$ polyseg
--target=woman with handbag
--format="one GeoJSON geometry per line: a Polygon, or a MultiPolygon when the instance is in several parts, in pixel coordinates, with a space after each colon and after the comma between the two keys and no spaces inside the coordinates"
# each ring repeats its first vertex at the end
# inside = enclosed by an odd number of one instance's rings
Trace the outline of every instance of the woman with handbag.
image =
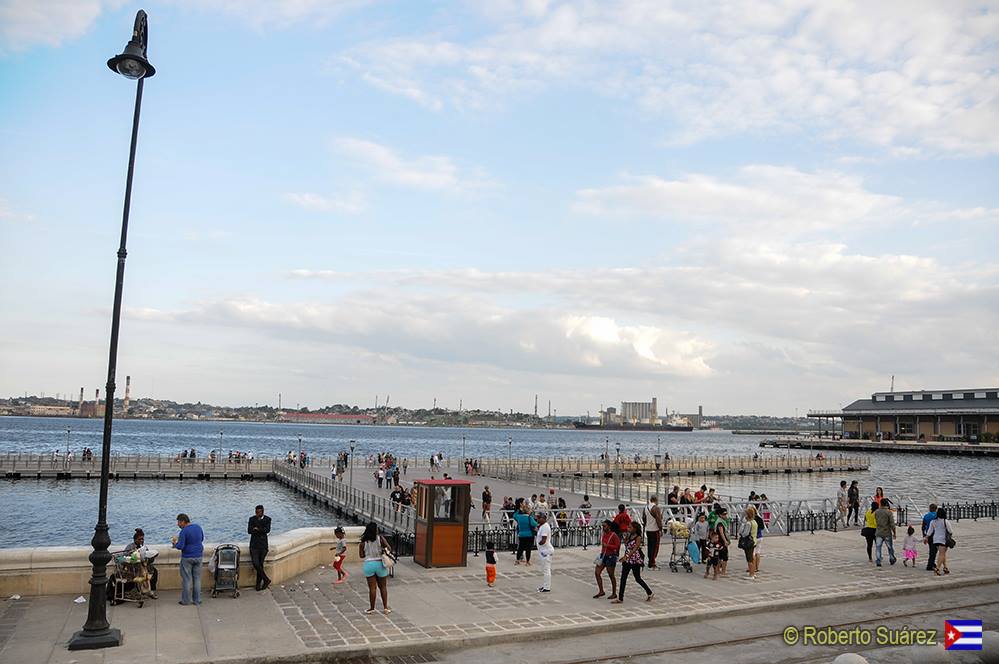
{"type": "Polygon", "coordinates": [[[375,612],[376,596],[380,592],[384,614],[390,614],[391,610],[388,605],[387,580],[389,569],[395,562],[390,548],[386,539],[379,534],[376,522],[371,522],[366,526],[359,545],[359,556],[363,561],[363,572],[368,586],[369,606],[365,613],[370,614],[375,612]]]}
{"type": "Polygon", "coordinates": [[[630,573],[634,576],[635,580],[647,593],[646,601],[652,601],[654,597],[653,591],[641,577],[641,570],[645,565],[645,557],[642,549],[643,539],[641,533],[641,522],[633,521],[629,524],[628,533],[624,542],[624,552],[621,556],[622,570],[617,598],[611,601],[612,605],[623,603],[627,579],[630,573]]]}
{"type": "Polygon", "coordinates": [[[953,535],[953,531],[947,519],[947,513],[945,507],[939,507],[936,512],[936,517],[930,524],[926,532],[924,542],[932,544],[936,549],[936,565],[934,571],[937,576],[950,573],[946,563],[948,549],[956,545],[953,535]]]}
{"type": "Polygon", "coordinates": [[[873,564],[873,546],[875,539],[877,525],[875,517],[875,513],[880,506],[880,502],[872,502],[870,508],[865,514],[865,526],[861,529],[861,533],[866,541],[866,548],[869,562],[873,564]]]}

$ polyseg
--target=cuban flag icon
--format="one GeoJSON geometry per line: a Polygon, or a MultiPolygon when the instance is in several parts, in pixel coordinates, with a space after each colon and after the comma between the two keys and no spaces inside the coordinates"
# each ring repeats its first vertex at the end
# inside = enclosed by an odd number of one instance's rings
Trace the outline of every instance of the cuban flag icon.
{"type": "Polygon", "coordinates": [[[982,636],[983,628],[981,620],[947,620],[945,624],[945,650],[982,650],[982,636]]]}

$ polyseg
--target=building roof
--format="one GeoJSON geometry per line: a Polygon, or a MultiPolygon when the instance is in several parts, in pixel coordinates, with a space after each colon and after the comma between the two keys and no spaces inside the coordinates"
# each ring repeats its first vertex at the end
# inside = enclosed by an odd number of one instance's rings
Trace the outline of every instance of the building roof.
{"type": "Polygon", "coordinates": [[[876,411],[885,412],[898,411],[907,413],[926,412],[955,411],[977,412],[983,410],[999,410],[999,398],[993,399],[975,399],[963,400],[901,401],[883,402],[866,399],[858,400],[843,408],[844,412],[849,413],[857,411],[876,411]]]}
{"type": "Polygon", "coordinates": [[[876,392],[868,399],[857,400],[847,406],[840,411],[811,411],[809,417],[835,417],[841,415],[912,415],[925,414],[929,415],[966,414],[999,414],[999,388],[976,388],[964,390],[935,390],[892,392],[876,392]]]}

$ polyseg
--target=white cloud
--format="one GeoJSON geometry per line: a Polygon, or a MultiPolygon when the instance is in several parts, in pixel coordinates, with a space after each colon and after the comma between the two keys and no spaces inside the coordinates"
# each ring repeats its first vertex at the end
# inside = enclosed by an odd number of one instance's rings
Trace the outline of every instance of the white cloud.
{"type": "Polygon", "coordinates": [[[366,206],[363,195],[356,191],[334,197],[330,197],[312,193],[292,193],[286,194],[285,198],[294,204],[305,209],[317,212],[355,214],[362,212],[366,206]]]}
{"type": "Polygon", "coordinates": [[[124,4],[123,0],[0,0],[0,52],[23,50],[39,44],[50,46],[56,46],[85,34],[101,13],[107,9],[114,9],[124,4]]]}
{"type": "Polygon", "coordinates": [[[491,183],[480,171],[462,172],[450,157],[438,155],[421,156],[413,158],[406,158],[387,146],[376,142],[350,137],[342,137],[335,140],[335,146],[342,153],[352,158],[369,169],[376,178],[394,184],[414,189],[456,191],[466,191],[483,188],[491,183]]]}
{"type": "Polygon", "coordinates": [[[0,221],[15,222],[29,222],[34,220],[34,215],[19,212],[11,208],[6,199],[0,198],[0,221]]]}
{"type": "MultiPolygon", "coordinates": [[[[321,349],[346,347],[383,356],[410,370],[420,362],[438,363],[440,376],[459,366],[488,367],[488,372],[587,377],[597,385],[683,382],[702,393],[737,384],[756,391],[774,376],[783,376],[800,392],[810,380],[854,394],[859,383],[879,372],[907,373],[910,380],[932,386],[957,375],[985,383],[999,358],[991,333],[999,324],[999,270],[990,266],[948,265],[930,257],[901,254],[865,255],[835,243],[775,241],[730,237],[687,252],[685,261],[677,265],[598,269],[490,272],[475,269],[360,272],[297,269],[292,276],[301,279],[331,279],[351,288],[329,301],[279,302],[252,297],[232,297],[205,302],[185,311],[144,313],[144,319],[248,331],[321,349]],[[912,357],[937,357],[940,362],[912,365],[912,357]]],[[[572,393],[580,388],[567,378],[562,389],[572,393]]]]}
{"type": "Polygon", "coordinates": [[[469,39],[435,36],[371,42],[349,50],[344,60],[370,82],[435,109],[445,106],[489,108],[522,89],[538,89],[553,82],[578,82],[602,94],[625,99],[654,117],[671,117],[668,139],[685,144],[708,137],[748,132],[795,132],[807,128],[831,138],[855,138],[893,150],[898,148],[960,154],[999,153],[999,78],[997,46],[993,36],[999,32],[999,14],[975,3],[841,2],[767,2],[676,5],[658,1],[620,0],[603,2],[487,3],[483,14],[488,27],[469,39]]]}
{"type": "Polygon", "coordinates": [[[742,167],[730,181],[700,173],[669,181],[656,176],[626,177],[624,184],[600,188],[588,188],[577,191],[574,210],[598,215],[629,214],[702,222],[763,225],[785,232],[806,229],[834,228],[842,225],[873,221],[881,223],[897,219],[903,206],[900,198],[868,192],[860,178],[833,172],[810,173],[787,167],[755,165],[742,167]]]}

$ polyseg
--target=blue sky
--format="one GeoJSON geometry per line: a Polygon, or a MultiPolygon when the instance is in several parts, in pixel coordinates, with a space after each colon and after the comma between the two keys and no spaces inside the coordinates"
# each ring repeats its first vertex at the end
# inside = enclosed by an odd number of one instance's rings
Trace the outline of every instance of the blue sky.
{"type": "MultiPolygon", "coordinates": [[[[832,407],[886,386],[947,389],[999,384],[999,354],[993,341],[999,317],[999,168],[999,12],[995,3],[879,3],[721,3],[706,9],[670,2],[561,2],[498,0],[465,3],[173,0],[147,3],[154,77],[146,83],[132,208],[119,374],[131,374],[136,395],[233,404],[275,402],[280,391],[286,404],[367,403],[391,393],[393,403],[530,410],[535,392],[566,414],[653,396],[681,411],[776,413],[832,407]]],[[[0,393],[63,393],[102,386],[134,86],[103,65],[128,39],[137,3],[0,0],[0,308],[0,393]]]]}

